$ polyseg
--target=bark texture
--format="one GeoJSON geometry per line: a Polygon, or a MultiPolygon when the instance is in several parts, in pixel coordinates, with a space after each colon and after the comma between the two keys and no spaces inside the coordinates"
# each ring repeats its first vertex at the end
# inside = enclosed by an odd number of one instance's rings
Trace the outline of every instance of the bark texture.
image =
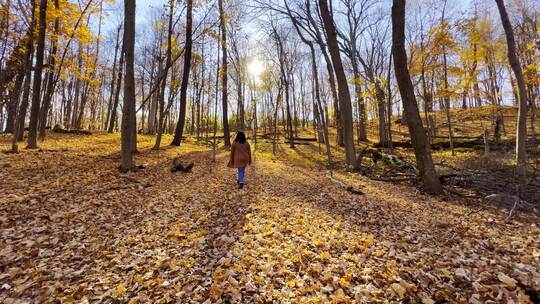
{"type": "Polygon", "coordinates": [[[407,119],[407,123],[412,143],[414,148],[417,165],[424,185],[425,190],[431,193],[441,193],[442,187],[434,168],[429,142],[421,120],[415,95],[413,85],[411,81],[407,65],[407,58],[405,46],[405,0],[394,0],[392,8],[392,41],[393,45],[392,49],[394,61],[394,66],[395,74],[407,119]]]}
{"type": "Polygon", "coordinates": [[[343,131],[343,141],[345,146],[346,158],[346,162],[350,170],[356,168],[356,159],[354,141],[352,114],[352,109],[350,93],[341,58],[338,44],[336,30],[333,19],[330,13],[326,0],[319,0],[319,4],[326,34],[327,34],[328,46],[336,76],[338,86],[339,106],[341,122],[341,126],[343,131]]]}

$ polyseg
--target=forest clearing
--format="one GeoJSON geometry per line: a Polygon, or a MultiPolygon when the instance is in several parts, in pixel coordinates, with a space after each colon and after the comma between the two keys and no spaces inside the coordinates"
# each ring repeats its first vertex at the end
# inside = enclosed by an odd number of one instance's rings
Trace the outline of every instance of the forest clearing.
{"type": "Polygon", "coordinates": [[[123,0],[1,0],[0,5],[0,303],[424,303],[540,303],[540,64],[540,0],[123,0]]]}

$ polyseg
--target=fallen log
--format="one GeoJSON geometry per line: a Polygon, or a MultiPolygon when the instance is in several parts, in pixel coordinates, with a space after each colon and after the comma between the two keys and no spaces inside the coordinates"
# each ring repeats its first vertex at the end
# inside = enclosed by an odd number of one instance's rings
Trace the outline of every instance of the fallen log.
{"type": "Polygon", "coordinates": [[[408,181],[413,180],[417,180],[418,178],[417,176],[413,175],[404,175],[402,176],[392,176],[388,177],[380,176],[376,176],[368,177],[371,179],[376,181],[395,182],[408,181]]]}
{"type": "Polygon", "coordinates": [[[365,147],[367,148],[362,149],[359,154],[357,160],[358,167],[361,167],[362,161],[364,155],[371,156],[371,159],[375,165],[376,164],[381,161],[386,165],[396,169],[407,169],[405,170],[411,169],[416,171],[416,168],[411,164],[401,157],[397,155],[384,153],[376,149],[369,148],[365,147]]]}
{"type": "Polygon", "coordinates": [[[54,131],[52,132],[59,133],[69,134],[84,135],[90,135],[94,134],[90,131],[86,130],[64,130],[60,131],[54,131]]]}
{"type": "MultiPolygon", "coordinates": [[[[297,145],[309,145],[309,143],[307,142],[296,141],[295,139],[294,144],[297,145]]],[[[290,140],[286,140],[285,143],[290,144],[291,142],[290,140]]]]}
{"type": "Polygon", "coordinates": [[[54,133],[69,134],[87,135],[91,135],[94,134],[90,131],[86,130],[67,130],[62,127],[62,126],[57,124],[57,125],[54,126],[52,130],[54,133]]]}
{"type": "Polygon", "coordinates": [[[41,149],[41,148],[37,151],[40,152],[63,152],[70,151],[66,148],[56,149],[41,149]]]}
{"type": "MultiPolygon", "coordinates": [[[[480,149],[484,149],[484,142],[482,137],[476,137],[474,138],[471,137],[467,138],[454,138],[454,148],[465,148],[480,149]]],[[[449,141],[436,141],[431,144],[432,150],[436,150],[449,149],[450,145],[449,141]]],[[[410,140],[406,141],[393,141],[392,144],[394,148],[413,148],[410,140]]],[[[376,148],[382,148],[386,147],[384,143],[375,143],[374,146],[376,148]]],[[[495,145],[494,149],[497,147],[495,145]]]]}
{"type": "MultiPolygon", "coordinates": [[[[478,137],[472,136],[459,136],[455,135],[454,134],[453,139],[458,139],[473,140],[480,139],[484,138],[482,136],[478,137]]],[[[438,135],[436,136],[432,136],[432,138],[439,139],[447,139],[450,137],[446,136],[442,136],[438,135]]]]}
{"type": "MultiPolygon", "coordinates": [[[[293,139],[295,142],[298,141],[308,141],[313,142],[317,141],[317,138],[313,137],[293,137],[293,139]]],[[[286,140],[289,141],[289,139],[290,138],[286,137],[286,140]]]]}
{"type": "Polygon", "coordinates": [[[284,133],[278,132],[276,133],[278,134],[274,133],[266,133],[260,136],[263,138],[273,139],[275,135],[279,136],[283,134],[284,133]]]}
{"type": "Polygon", "coordinates": [[[192,172],[191,171],[193,167],[195,163],[191,162],[186,166],[184,166],[181,162],[179,158],[174,158],[172,163],[171,172],[176,172],[180,171],[186,173],[192,172]]]}

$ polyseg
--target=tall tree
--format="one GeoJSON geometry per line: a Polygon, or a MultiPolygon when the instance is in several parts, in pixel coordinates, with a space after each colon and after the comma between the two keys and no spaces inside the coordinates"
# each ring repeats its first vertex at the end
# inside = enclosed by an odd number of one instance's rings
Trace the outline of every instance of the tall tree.
{"type": "Polygon", "coordinates": [[[357,49],[357,40],[364,30],[361,26],[366,20],[365,14],[371,3],[370,1],[366,0],[359,1],[353,0],[341,0],[346,8],[346,17],[348,28],[345,34],[338,33],[341,37],[343,41],[343,51],[349,58],[353,72],[354,94],[357,105],[358,113],[358,137],[359,141],[367,141],[366,122],[366,112],[363,94],[361,87],[360,71],[357,56],[359,53],[357,49]]]}
{"type": "MultiPolygon", "coordinates": [[[[32,9],[31,20],[29,27],[29,33],[28,37],[26,41],[26,46],[24,64],[24,83],[23,87],[24,89],[21,104],[18,110],[17,117],[15,123],[12,141],[12,149],[15,153],[18,150],[17,141],[22,141],[24,132],[24,125],[29,101],[28,100],[29,95],[32,61],[34,50],[34,33],[33,35],[35,24],[35,9],[32,9]]],[[[34,6],[35,0],[32,0],[32,8],[36,8],[34,6]]]]}
{"type": "Polygon", "coordinates": [[[120,91],[122,87],[122,81],[123,77],[125,53],[124,49],[125,45],[125,41],[124,41],[121,48],[120,53],[119,65],[117,66],[118,72],[118,76],[116,86],[116,90],[110,116],[109,124],[108,129],[108,133],[113,133],[115,126],[117,123],[117,111],[119,103],[120,91]]]}
{"type": "Polygon", "coordinates": [[[222,111],[224,139],[224,143],[225,147],[231,147],[230,137],[230,133],[228,121],[228,103],[227,80],[228,76],[227,67],[228,62],[227,59],[227,49],[226,18],[223,6],[223,0],[218,0],[218,5],[220,17],[221,35],[222,61],[222,69],[221,73],[222,87],[222,111]]]}
{"type": "Polygon", "coordinates": [[[418,106],[414,92],[414,88],[411,80],[407,66],[407,56],[405,48],[405,0],[393,0],[392,13],[392,49],[394,60],[394,70],[400,93],[402,99],[408,127],[414,149],[417,164],[424,186],[425,190],[431,193],[440,193],[442,188],[434,167],[429,142],[419,114],[418,106]]]}
{"type": "Polygon", "coordinates": [[[114,93],[115,89],[116,73],[118,51],[120,46],[120,36],[121,26],[119,25],[117,29],[115,43],[115,47],[112,71],[110,91],[110,96],[108,101],[108,105],[105,122],[104,123],[104,128],[107,129],[108,127],[108,123],[111,117],[112,111],[114,93]]]}
{"type": "MultiPolygon", "coordinates": [[[[153,149],[159,149],[160,147],[162,137],[165,112],[164,106],[165,100],[165,95],[166,81],[168,70],[162,70],[162,61],[160,58],[158,71],[164,73],[163,78],[161,82],[161,86],[159,95],[157,98],[158,104],[158,112],[159,116],[158,120],[156,141],[153,149]]],[[[174,5],[174,1],[170,0],[169,3],[169,11],[168,24],[167,39],[166,62],[166,66],[171,65],[172,55],[172,43],[173,25],[174,5]]],[[[169,99],[174,98],[172,91],[169,95],[169,99]]],[[[174,79],[174,73],[171,73],[171,79],[174,79]]]]}
{"type": "Polygon", "coordinates": [[[451,107],[450,98],[449,83],[448,78],[447,45],[451,43],[452,41],[451,35],[448,28],[449,26],[448,22],[445,19],[445,14],[447,2],[446,0],[444,2],[441,19],[440,32],[440,39],[436,39],[441,43],[443,59],[443,67],[444,75],[443,79],[444,87],[444,92],[443,96],[444,100],[444,106],[447,119],[449,143],[452,155],[455,156],[454,143],[452,122],[450,108],[451,107]]]}
{"type": "Polygon", "coordinates": [[[30,118],[28,142],[27,148],[32,149],[37,148],[37,131],[40,107],[41,87],[43,65],[43,61],[45,45],[46,25],[47,27],[46,16],[48,0],[41,0],[39,10],[39,31],[36,50],[36,60],[34,74],[30,118]]]}
{"type": "Polygon", "coordinates": [[[352,114],[352,109],[350,93],[341,58],[337,40],[337,34],[333,19],[330,13],[326,0],[319,0],[320,11],[327,37],[328,46],[336,76],[338,86],[339,106],[343,132],[343,139],[345,147],[346,157],[346,162],[350,169],[352,168],[356,168],[356,159],[354,141],[352,114]]]}
{"type": "Polygon", "coordinates": [[[516,53],[516,45],[513,30],[503,0],[495,0],[500,14],[501,20],[505,33],[508,46],[508,57],[510,65],[514,73],[518,86],[519,96],[517,128],[516,132],[516,159],[518,166],[523,167],[526,165],[526,132],[527,104],[528,106],[526,88],[524,79],[519,59],[516,53]]]}
{"type": "MultiPolygon", "coordinates": [[[[19,40],[13,51],[5,64],[5,68],[0,67],[0,103],[1,105],[5,97],[4,94],[9,84],[12,82],[13,78],[19,78],[14,81],[19,84],[22,80],[18,77],[24,77],[25,66],[24,66],[27,43],[32,38],[33,34],[29,29],[27,33],[23,38],[19,40]]],[[[8,133],[13,133],[15,122],[15,117],[17,112],[18,100],[20,98],[11,98],[14,95],[19,95],[19,90],[14,90],[10,91],[10,100],[7,106],[8,114],[5,132],[8,133]]]]}
{"type": "Polygon", "coordinates": [[[121,162],[120,171],[129,171],[135,169],[132,151],[134,138],[132,129],[134,126],[131,122],[132,116],[135,116],[135,86],[134,63],[135,39],[135,22],[136,0],[124,0],[124,35],[123,39],[124,45],[123,50],[125,54],[126,68],[126,72],[124,84],[124,102],[122,115],[121,136],[121,162]]]}
{"type": "Polygon", "coordinates": [[[193,0],[187,0],[186,21],[186,39],[184,51],[184,60],[182,80],[180,91],[180,109],[179,118],[177,123],[174,137],[171,145],[179,146],[182,138],[184,129],[186,112],[187,94],[187,87],[188,87],[192,53],[192,22],[193,0]]]}
{"type": "Polygon", "coordinates": [[[57,40],[57,36],[59,31],[60,21],[60,16],[57,14],[60,9],[59,4],[59,0],[55,0],[54,3],[57,16],[56,17],[54,23],[54,31],[51,38],[51,45],[52,49],[50,53],[48,63],[47,84],[42,107],[40,114],[39,121],[39,136],[40,140],[45,140],[45,132],[49,110],[51,102],[52,97],[54,92],[54,72],[56,63],[57,49],[58,51],[57,40]]]}
{"type": "Polygon", "coordinates": [[[302,29],[305,29],[293,14],[288,4],[285,2],[288,17],[289,17],[298,35],[304,44],[308,46],[310,50],[310,53],[313,82],[313,105],[314,123],[318,132],[319,142],[321,138],[324,138],[327,156],[328,168],[331,175],[332,173],[333,164],[330,143],[328,137],[328,126],[325,122],[321,103],[319,82],[316,55],[313,41],[311,41],[306,38],[302,29]]]}
{"type": "Polygon", "coordinates": [[[289,81],[288,64],[285,51],[283,44],[284,44],[284,38],[280,35],[272,23],[273,35],[277,45],[277,49],[278,53],[280,70],[280,79],[285,91],[286,122],[287,126],[287,131],[290,143],[290,147],[293,148],[295,147],[294,141],[292,121],[291,117],[289,89],[289,81]]]}

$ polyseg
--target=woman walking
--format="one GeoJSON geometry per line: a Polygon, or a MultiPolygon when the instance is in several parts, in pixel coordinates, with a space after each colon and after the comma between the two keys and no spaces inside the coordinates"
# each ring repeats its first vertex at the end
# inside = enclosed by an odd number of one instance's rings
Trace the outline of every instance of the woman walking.
{"type": "Polygon", "coordinates": [[[237,182],[240,190],[242,189],[244,184],[245,170],[246,166],[251,164],[252,159],[251,156],[250,144],[246,140],[246,135],[242,132],[238,132],[235,139],[231,149],[231,154],[228,166],[232,168],[237,168],[238,170],[237,182]]]}

